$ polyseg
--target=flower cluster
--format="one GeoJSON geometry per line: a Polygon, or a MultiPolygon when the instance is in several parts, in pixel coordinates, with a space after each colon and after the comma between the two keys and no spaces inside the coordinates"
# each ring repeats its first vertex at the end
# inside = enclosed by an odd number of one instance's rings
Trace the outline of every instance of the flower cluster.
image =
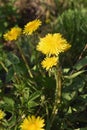
{"type": "MultiPolygon", "coordinates": [[[[60,33],[56,33],[54,34],[47,34],[45,37],[41,38],[40,39],[40,40],[37,46],[37,50],[41,52],[46,55],[46,58],[42,61],[41,65],[42,63],[43,68],[47,68],[45,69],[48,70],[54,66],[58,65],[57,64],[57,59],[59,59],[58,57],[60,53],[67,51],[71,46],[67,41],[68,40],[64,39],[60,33]]],[[[29,22],[24,26],[23,33],[22,33],[22,29],[18,27],[13,27],[11,30],[4,34],[5,41],[6,40],[10,41],[14,40],[18,40],[17,39],[20,35],[21,33],[27,35],[31,35],[33,32],[37,30],[42,23],[39,19],[37,19],[29,22]]]]}
{"type": "Polygon", "coordinates": [[[16,27],[10,28],[12,29],[3,35],[3,36],[6,41],[8,41],[17,40],[17,39],[21,34],[30,35],[35,31],[38,29],[41,24],[41,21],[38,19],[28,22],[24,27],[23,32],[22,34],[22,29],[20,27],[16,27]]]}
{"type": "Polygon", "coordinates": [[[44,130],[43,126],[44,127],[45,126],[44,122],[44,118],[43,120],[42,118],[38,116],[39,117],[31,116],[32,117],[28,116],[29,117],[25,118],[23,122],[20,126],[21,130],[44,130]]]}
{"type": "Polygon", "coordinates": [[[1,109],[0,112],[0,120],[4,118],[5,114],[1,109]]]}
{"type": "Polygon", "coordinates": [[[57,64],[57,58],[58,60],[57,56],[58,57],[60,53],[67,51],[71,46],[66,40],[67,39],[64,39],[60,33],[57,33],[53,34],[48,34],[44,37],[39,39],[41,40],[40,41],[37,46],[37,50],[41,52],[46,55],[47,59],[46,57],[42,62],[42,63],[43,68],[47,68],[45,69],[48,70],[54,66],[58,65],[57,64]]]}

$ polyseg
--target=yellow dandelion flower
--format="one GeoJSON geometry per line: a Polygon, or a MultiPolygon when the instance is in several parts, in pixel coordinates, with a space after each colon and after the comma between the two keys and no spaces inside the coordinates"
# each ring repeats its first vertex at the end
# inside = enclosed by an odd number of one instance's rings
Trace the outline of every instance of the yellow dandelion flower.
{"type": "Polygon", "coordinates": [[[3,35],[5,40],[10,41],[15,40],[21,35],[22,29],[18,27],[12,27],[14,28],[10,28],[12,29],[3,35]]]}
{"type": "Polygon", "coordinates": [[[41,24],[42,23],[39,19],[35,19],[37,20],[34,20],[30,22],[29,22],[25,25],[23,33],[29,35],[30,35],[35,31],[36,31],[41,24]]]}
{"type": "Polygon", "coordinates": [[[0,112],[0,120],[4,118],[5,114],[1,109],[0,112]]]}
{"type": "Polygon", "coordinates": [[[47,57],[41,62],[43,63],[41,63],[43,68],[47,68],[45,69],[48,70],[52,68],[52,67],[57,65],[58,59],[59,58],[54,56],[52,57],[47,57]]]}
{"type": "Polygon", "coordinates": [[[44,118],[43,120],[42,118],[38,116],[37,118],[34,116],[30,116],[32,117],[28,116],[27,118],[25,118],[23,122],[20,126],[21,130],[44,130],[43,126],[44,127],[45,126],[44,122],[44,118]]]}
{"type": "Polygon", "coordinates": [[[44,54],[49,55],[57,55],[62,52],[64,52],[70,48],[72,46],[69,44],[68,43],[66,40],[67,39],[64,39],[60,33],[56,33],[54,34],[49,34],[45,36],[45,37],[40,39],[40,41],[37,46],[37,50],[40,51],[44,54]]]}

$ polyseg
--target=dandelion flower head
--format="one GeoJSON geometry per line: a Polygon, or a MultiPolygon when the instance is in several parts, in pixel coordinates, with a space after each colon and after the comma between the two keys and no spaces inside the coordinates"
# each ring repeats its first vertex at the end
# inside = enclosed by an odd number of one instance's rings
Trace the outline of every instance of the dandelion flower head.
{"type": "Polygon", "coordinates": [[[41,24],[42,23],[39,19],[35,19],[37,20],[34,20],[30,22],[29,22],[25,25],[23,33],[29,35],[30,35],[35,31],[36,31],[41,24]]]}
{"type": "Polygon", "coordinates": [[[23,122],[20,126],[21,130],[44,130],[43,126],[44,127],[45,126],[44,122],[44,118],[43,120],[42,118],[38,116],[37,118],[34,116],[30,116],[32,117],[28,116],[27,118],[25,118],[23,122]]]}
{"type": "Polygon", "coordinates": [[[4,118],[5,114],[1,109],[0,112],[0,120],[4,118]]]}
{"type": "Polygon", "coordinates": [[[8,41],[17,40],[17,38],[21,35],[22,29],[18,27],[12,27],[14,28],[10,28],[12,29],[3,35],[5,40],[8,41]]]}
{"type": "Polygon", "coordinates": [[[37,46],[37,50],[42,52],[43,54],[50,55],[57,55],[62,52],[64,52],[70,48],[72,46],[69,44],[68,43],[66,40],[67,39],[64,39],[60,33],[56,33],[54,34],[48,34],[44,37],[40,39],[40,41],[37,46]]]}
{"type": "Polygon", "coordinates": [[[48,71],[50,69],[54,66],[56,66],[58,61],[58,57],[52,56],[54,57],[46,57],[41,63],[43,68],[44,68],[48,71]]]}

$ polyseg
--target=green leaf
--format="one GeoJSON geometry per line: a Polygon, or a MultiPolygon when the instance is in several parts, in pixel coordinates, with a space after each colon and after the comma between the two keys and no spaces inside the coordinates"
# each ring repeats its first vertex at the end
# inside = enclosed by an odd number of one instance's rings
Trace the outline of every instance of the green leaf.
{"type": "Polygon", "coordinates": [[[76,92],[74,91],[70,93],[66,92],[62,93],[62,97],[65,99],[69,101],[73,99],[71,98],[74,98],[76,94],[76,92]]]}
{"type": "Polygon", "coordinates": [[[81,74],[87,71],[85,70],[81,70],[83,71],[79,71],[73,74],[68,76],[64,76],[64,78],[71,79],[75,78],[81,74]]]}
{"type": "Polygon", "coordinates": [[[34,93],[29,97],[29,100],[34,100],[38,98],[41,94],[41,93],[42,92],[38,91],[34,93]]]}
{"type": "Polygon", "coordinates": [[[13,64],[17,64],[21,62],[20,61],[18,57],[14,54],[13,53],[9,53],[8,56],[9,61],[13,64]]]}
{"type": "Polygon", "coordinates": [[[34,101],[29,101],[28,103],[28,107],[29,109],[38,105],[39,104],[34,101]]]}
{"type": "Polygon", "coordinates": [[[14,71],[12,67],[11,67],[8,72],[6,76],[6,81],[8,82],[12,80],[14,73],[14,71]]]}
{"type": "Polygon", "coordinates": [[[5,110],[10,112],[14,110],[14,103],[15,103],[13,99],[12,98],[4,97],[3,98],[5,104],[4,105],[3,103],[4,107],[5,110]]]}
{"type": "Polygon", "coordinates": [[[75,65],[73,68],[77,70],[79,70],[85,66],[86,64],[87,66],[87,56],[82,59],[76,64],[75,65]]]}
{"type": "Polygon", "coordinates": [[[6,66],[8,67],[13,64],[12,63],[10,60],[6,59],[5,62],[6,66]]]}

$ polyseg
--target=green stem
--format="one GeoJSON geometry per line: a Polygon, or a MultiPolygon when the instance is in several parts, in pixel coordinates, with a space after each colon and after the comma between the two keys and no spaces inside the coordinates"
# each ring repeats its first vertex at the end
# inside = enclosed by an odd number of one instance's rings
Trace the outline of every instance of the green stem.
{"type": "Polygon", "coordinates": [[[52,113],[51,118],[51,127],[53,122],[55,118],[55,117],[57,114],[59,109],[59,105],[61,102],[61,70],[59,68],[59,70],[55,72],[56,85],[55,94],[55,99],[52,113]]]}
{"type": "Polygon", "coordinates": [[[0,61],[1,66],[3,67],[6,72],[8,72],[8,69],[7,69],[2,61],[0,61]]]}
{"type": "Polygon", "coordinates": [[[31,72],[30,68],[25,57],[21,48],[18,44],[16,44],[20,52],[22,58],[25,64],[28,71],[29,76],[32,78],[33,78],[33,76],[31,72]]]}

